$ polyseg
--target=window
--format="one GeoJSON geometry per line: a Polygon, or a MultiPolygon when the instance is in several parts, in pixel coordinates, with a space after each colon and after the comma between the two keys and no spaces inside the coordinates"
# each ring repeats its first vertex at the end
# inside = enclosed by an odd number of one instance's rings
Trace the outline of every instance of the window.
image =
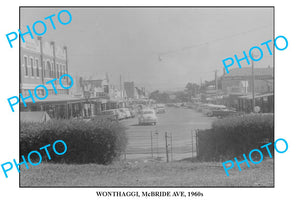
{"type": "Polygon", "coordinates": [[[54,77],[55,77],[54,68],[54,62],[51,62],[51,76],[54,77]]]}
{"type": "Polygon", "coordinates": [[[24,57],[24,61],[25,71],[25,76],[28,76],[28,59],[25,55],[24,57]]]}
{"type": "Polygon", "coordinates": [[[56,64],[56,78],[60,77],[59,76],[59,66],[60,65],[56,64]]]}
{"type": "Polygon", "coordinates": [[[43,74],[45,78],[46,69],[46,65],[45,61],[43,61],[44,73],[43,74]]]}
{"type": "Polygon", "coordinates": [[[36,76],[39,77],[39,60],[37,59],[35,59],[36,65],[36,76]]]}
{"type": "Polygon", "coordinates": [[[47,75],[44,76],[46,77],[51,77],[52,73],[51,75],[52,72],[51,65],[50,61],[47,61],[46,64],[46,69],[47,67],[46,71],[47,75]]]}
{"type": "MultiPolygon", "coordinates": [[[[66,74],[65,73],[65,65],[62,65],[62,75],[66,74]]],[[[65,77],[62,78],[65,79],[65,77]]]]}
{"type": "Polygon", "coordinates": [[[34,76],[34,67],[32,66],[34,66],[33,62],[34,64],[33,59],[34,58],[30,58],[31,74],[31,76],[34,76]]]}
{"type": "Polygon", "coordinates": [[[62,64],[60,64],[60,76],[62,76],[62,64]]]}
{"type": "MultiPolygon", "coordinates": [[[[64,65],[64,69],[62,70],[64,70],[64,74],[67,74],[66,69],[66,65],[64,65]]],[[[65,76],[64,79],[67,80],[67,76],[65,76]]]]}
{"type": "Polygon", "coordinates": [[[60,73],[59,71],[60,75],[59,77],[63,76],[62,75],[62,64],[60,64],[60,73]]]}

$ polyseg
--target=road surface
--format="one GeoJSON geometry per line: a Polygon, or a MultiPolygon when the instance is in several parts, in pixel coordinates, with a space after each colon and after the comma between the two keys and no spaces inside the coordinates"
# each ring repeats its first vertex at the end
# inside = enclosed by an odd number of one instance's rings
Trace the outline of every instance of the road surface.
{"type": "Polygon", "coordinates": [[[167,107],[166,109],[166,113],[162,114],[157,114],[158,118],[158,122],[156,126],[151,125],[139,126],[137,117],[120,121],[123,124],[127,127],[128,145],[126,151],[126,159],[152,159],[166,161],[166,143],[165,134],[167,131],[168,137],[167,139],[168,143],[168,150],[169,160],[179,160],[185,158],[196,157],[195,142],[195,138],[192,139],[192,130],[199,129],[206,129],[210,128],[212,123],[216,118],[208,117],[192,109],[183,108],[167,107]]]}

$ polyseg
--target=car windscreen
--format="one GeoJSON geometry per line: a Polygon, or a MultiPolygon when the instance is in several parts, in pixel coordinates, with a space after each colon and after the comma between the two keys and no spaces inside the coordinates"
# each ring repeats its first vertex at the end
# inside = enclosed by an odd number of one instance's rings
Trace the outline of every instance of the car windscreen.
{"type": "Polygon", "coordinates": [[[143,111],[142,114],[153,114],[153,111],[143,111]]]}

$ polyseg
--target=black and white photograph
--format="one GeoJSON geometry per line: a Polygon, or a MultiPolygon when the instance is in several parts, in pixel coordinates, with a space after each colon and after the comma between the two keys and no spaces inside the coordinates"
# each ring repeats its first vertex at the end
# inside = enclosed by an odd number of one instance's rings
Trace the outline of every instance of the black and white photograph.
{"type": "MultiPolygon", "coordinates": [[[[9,100],[12,111],[19,107],[20,121],[20,162],[25,158],[26,163],[20,165],[20,187],[196,187],[274,187],[274,145],[269,142],[274,142],[274,14],[274,7],[32,7],[20,7],[19,61],[20,89],[19,105],[13,98],[9,100]]],[[[16,45],[12,33],[10,45],[16,45]]],[[[277,37],[278,46],[280,41],[284,41],[285,37],[277,37]]]]}
{"type": "Polygon", "coordinates": [[[266,0],[239,1],[159,0],[113,0],[57,1],[18,0],[1,3],[0,11],[0,62],[1,66],[0,93],[1,140],[0,147],[0,188],[1,212],[41,212],[45,213],[62,212],[174,213],[191,212],[241,212],[245,213],[262,212],[297,212],[299,184],[298,159],[300,147],[298,131],[299,82],[298,59],[300,44],[298,22],[300,16],[298,4],[292,1],[266,0]]]}

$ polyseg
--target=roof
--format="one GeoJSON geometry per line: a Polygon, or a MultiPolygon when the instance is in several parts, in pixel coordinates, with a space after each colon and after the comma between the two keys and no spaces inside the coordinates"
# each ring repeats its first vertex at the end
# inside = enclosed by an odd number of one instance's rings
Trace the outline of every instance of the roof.
{"type": "MultiPolygon", "coordinates": [[[[87,100],[87,99],[86,99],[82,97],[76,97],[68,95],[49,95],[48,97],[42,100],[35,98],[34,97],[35,103],[72,103],[81,102],[87,100]]],[[[89,100],[92,101],[99,101],[103,99],[104,98],[98,97],[92,97],[88,99],[89,100]]],[[[33,103],[32,100],[33,99],[28,99],[25,101],[28,105],[28,103],[33,103]]]]}
{"type": "MultiPolygon", "coordinates": [[[[252,76],[252,68],[250,67],[245,67],[243,68],[236,68],[229,70],[229,73],[225,73],[223,77],[227,77],[246,76],[252,76]]],[[[273,78],[273,71],[274,71],[273,67],[268,67],[264,68],[254,68],[254,72],[255,76],[270,76],[268,77],[273,78]]]]}
{"type": "Polygon", "coordinates": [[[43,111],[34,111],[32,112],[20,112],[20,120],[24,122],[36,122],[40,123],[45,122],[51,120],[51,119],[47,112],[43,111]]]}
{"type": "MultiPolygon", "coordinates": [[[[264,97],[274,96],[274,93],[268,93],[264,94],[257,94],[256,93],[255,98],[259,98],[264,97]]],[[[238,98],[245,99],[252,99],[252,97],[253,99],[252,94],[248,95],[238,97],[238,98]]]]}

